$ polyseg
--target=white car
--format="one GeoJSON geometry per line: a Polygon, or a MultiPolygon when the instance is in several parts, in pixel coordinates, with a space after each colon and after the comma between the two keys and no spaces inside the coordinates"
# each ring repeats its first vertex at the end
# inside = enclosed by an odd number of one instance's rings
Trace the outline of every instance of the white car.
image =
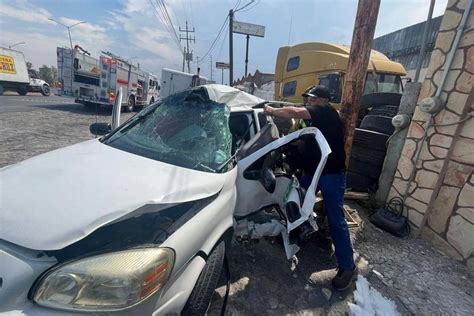
{"type": "Polygon", "coordinates": [[[282,235],[287,258],[291,258],[298,250],[298,243],[308,232],[317,229],[313,216],[314,191],[330,150],[322,134],[316,128],[306,128],[279,138],[274,125],[262,112],[262,100],[233,88],[219,85],[205,85],[169,97],[148,107],[105,136],[53,151],[0,169],[0,315],[59,315],[86,312],[93,313],[112,312],[117,315],[205,314],[221,271],[225,253],[232,237],[251,238],[282,235]],[[300,187],[297,180],[299,155],[302,144],[312,144],[319,150],[319,162],[307,194],[300,187]]]}
{"type": "MultiPolygon", "coordinates": [[[[45,81],[41,79],[40,79],[39,75],[37,71],[29,68],[28,73],[30,78],[30,82],[27,89],[27,92],[39,92],[44,96],[49,96],[50,94],[50,85],[45,81]]],[[[26,95],[26,92],[22,90],[19,90],[18,93],[22,95],[26,95]]]]}

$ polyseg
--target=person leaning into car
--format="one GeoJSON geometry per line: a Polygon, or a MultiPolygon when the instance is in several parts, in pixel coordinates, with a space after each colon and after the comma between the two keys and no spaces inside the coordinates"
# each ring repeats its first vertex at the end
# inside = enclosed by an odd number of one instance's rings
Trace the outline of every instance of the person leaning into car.
{"type": "MultiPolygon", "coordinates": [[[[338,265],[338,271],[332,282],[334,288],[341,290],[348,288],[354,279],[356,272],[348,227],[344,217],[343,206],[345,187],[345,155],[342,124],[338,112],[329,104],[330,92],[325,86],[315,86],[303,94],[307,101],[304,107],[289,106],[282,108],[273,108],[265,105],[265,112],[274,116],[304,120],[320,130],[326,139],[332,151],[328,158],[319,180],[317,191],[321,191],[326,209],[331,235],[335,248],[335,253],[338,265]]],[[[301,179],[301,185],[306,188],[311,184],[312,176],[304,175],[301,179]]],[[[316,160],[312,157],[305,157],[305,159],[316,160]]],[[[318,161],[313,161],[316,166],[318,161]]]]}

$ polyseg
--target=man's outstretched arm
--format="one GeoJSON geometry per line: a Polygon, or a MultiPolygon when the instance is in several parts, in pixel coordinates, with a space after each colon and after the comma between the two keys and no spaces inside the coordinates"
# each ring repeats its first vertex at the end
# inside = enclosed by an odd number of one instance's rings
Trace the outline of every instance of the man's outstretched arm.
{"type": "Polygon", "coordinates": [[[274,108],[269,106],[265,106],[264,111],[268,114],[276,116],[285,118],[306,119],[311,119],[310,113],[308,111],[305,107],[296,107],[292,106],[280,108],[274,108]]]}

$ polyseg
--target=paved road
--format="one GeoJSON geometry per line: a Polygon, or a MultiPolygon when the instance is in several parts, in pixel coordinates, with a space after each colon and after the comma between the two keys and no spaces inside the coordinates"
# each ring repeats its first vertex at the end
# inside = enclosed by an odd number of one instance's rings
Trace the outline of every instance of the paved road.
{"type": "Polygon", "coordinates": [[[50,109],[54,109],[54,107],[69,105],[76,107],[81,105],[74,103],[74,99],[70,98],[61,97],[52,95],[48,97],[43,96],[38,93],[29,93],[28,95],[24,96],[17,95],[12,93],[12,94],[0,96],[0,113],[11,112],[20,112],[40,110],[50,109]]]}

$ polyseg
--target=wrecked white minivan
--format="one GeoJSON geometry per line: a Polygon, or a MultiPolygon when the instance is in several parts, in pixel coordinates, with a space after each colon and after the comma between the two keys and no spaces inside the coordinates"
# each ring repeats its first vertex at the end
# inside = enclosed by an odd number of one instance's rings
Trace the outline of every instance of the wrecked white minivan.
{"type": "Polygon", "coordinates": [[[221,271],[226,250],[233,235],[251,238],[282,235],[286,257],[291,258],[298,250],[298,241],[308,232],[316,229],[313,212],[316,185],[330,150],[322,134],[316,128],[308,128],[280,137],[273,122],[267,119],[262,111],[262,100],[235,89],[219,85],[206,85],[171,96],[146,108],[105,136],[50,152],[0,169],[0,313],[11,315],[58,315],[84,312],[141,315],[177,313],[190,314],[205,314],[221,271]],[[307,192],[300,188],[297,178],[299,172],[298,159],[302,145],[312,142],[320,153],[314,157],[319,163],[307,192]]]}

